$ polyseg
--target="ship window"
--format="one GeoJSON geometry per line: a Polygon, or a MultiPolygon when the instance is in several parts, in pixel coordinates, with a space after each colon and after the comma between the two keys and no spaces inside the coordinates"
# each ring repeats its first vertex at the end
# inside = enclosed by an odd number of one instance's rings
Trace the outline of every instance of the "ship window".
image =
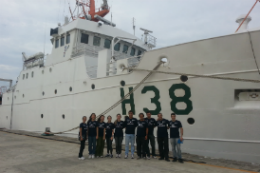
{"type": "Polygon", "coordinates": [[[55,48],[58,48],[59,46],[59,39],[55,40],[55,48]]]}
{"type": "Polygon", "coordinates": [[[194,124],[195,122],[196,121],[192,118],[188,118],[187,121],[190,125],[194,124]]]}
{"type": "Polygon", "coordinates": [[[65,119],[65,115],[63,113],[62,118],[65,119]]]}
{"type": "Polygon", "coordinates": [[[104,47],[109,49],[111,44],[111,40],[107,39],[105,39],[104,46],[104,47]]]}
{"type": "Polygon", "coordinates": [[[180,78],[180,79],[182,82],[186,82],[188,79],[189,78],[185,75],[181,75],[180,78]]]}
{"type": "Polygon", "coordinates": [[[143,54],[142,53],[141,49],[140,51],[139,49],[137,56],[138,54],[138,57],[136,58],[140,59],[140,56],[139,55],[143,54]]]}
{"type": "Polygon", "coordinates": [[[69,44],[70,42],[70,34],[67,34],[66,39],[66,44],[69,44]]]}
{"type": "Polygon", "coordinates": [[[100,46],[100,42],[101,38],[100,37],[94,36],[93,45],[96,46],[100,46]]]}
{"type": "Polygon", "coordinates": [[[23,79],[25,79],[25,74],[23,74],[23,79]]]}
{"type": "Polygon", "coordinates": [[[57,89],[55,89],[55,94],[57,94],[57,89]]]}
{"type": "Polygon", "coordinates": [[[121,86],[125,86],[125,81],[121,80],[123,81],[120,82],[121,86]]]}
{"type": "Polygon", "coordinates": [[[135,55],[135,50],[136,52],[135,48],[132,48],[131,51],[130,55],[133,56],[135,55]]]}
{"type": "Polygon", "coordinates": [[[89,35],[82,33],[81,38],[81,43],[89,44],[88,43],[88,41],[89,35]]]}
{"type": "Polygon", "coordinates": [[[120,49],[120,43],[118,43],[114,46],[114,50],[119,51],[120,49]]]}
{"type": "Polygon", "coordinates": [[[61,37],[61,41],[60,45],[63,46],[64,46],[64,37],[61,37]]]}
{"type": "Polygon", "coordinates": [[[70,92],[72,91],[72,87],[69,88],[70,92]]]}
{"type": "Polygon", "coordinates": [[[43,91],[42,93],[43,97],[45,94],[43,91]]]}
{"type": "Polygon", "coordinates": [[[34,74],[33,70],[31,73],[31,77],[33,78],[34,74]]]}
{"type": "Polygon", "coordinates": [[[41,114],[41,118],[43,118],[43,114],[41,114]]]}
{"type": "Polygon", "coordinates": [[[28,73],[26,73],[26,80],[28,77],[28,73]]]}
{"type": "Polygon", "coordinates": [[[123,53],[126,53],[127,55],[128,49],[128,45],[124,45],[123,49],[123,53]]]}
{"type": "Polygon", "coordinates": [[[24,97],[24,94],[21,96],[24,97]]]}
{"type": "Polygon", "coordinates": [[[93,83],[91,86],[92,89],[95,89],[95,85],[93,83]]]}

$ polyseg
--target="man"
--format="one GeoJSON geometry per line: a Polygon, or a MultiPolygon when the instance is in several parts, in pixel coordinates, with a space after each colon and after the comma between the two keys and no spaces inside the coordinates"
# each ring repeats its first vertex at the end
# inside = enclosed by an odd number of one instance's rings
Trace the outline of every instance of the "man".
{"type": "Polygon", "coordinates": [[[156,127],[156,122],[154,118],[151,118],[151,114],[149,111],[147,112],[146,113],[147,118],[145,118],[146,123],[147,121],[148,127],[148,136],[146,142],[147,142],[146,146],[147,145],[146,149],[147,155],[150,155],[149,142],[150,140],[152,151],[152,158],[156,159],[155,150],[155,144],[154,129],[155,125],[156,127]]]}
{"type": "Polygon", "coordinates": [[[168,141],[168,129],[169,121],[165,119],[163,119],[163,117],[162,113],[159,113],[156,125],[158,126],[157,134],[158,146],[159,144],[160,159],[158,160],[164,160],[164,159],[169,162],[170,161],[169,158],[168,154],[169,150],[168,141]]]}
{"type": "Polygon", "coordinates": [[[173,119],[169,122],[170,130],[170,141],[172,146],[173,162],[176,162],[178,157],[178,161],[181,163],[183,163],[183,161],[181,155],[180,143],[177,141],[183,141],[183,130],[182,125],[180,121],[176,120],[176,114],[174,113],[171,114],[171,119],[173,119]],[[180,128],[180,133],[179,131],[180,128]]]}
{"type": "Polygon", "coordinates": [[[125,128],[126,126],[125,133],[126,133],[125,136],[125,159],[129,158],[128,157],[129,147],[129,143],[131,143],[131,158],[134,159],[134,155],[135,147],[134,145],[135,141],[135,128],[136,128],[138,124],[137,123],[137,119],[133,118],[133,113],[131,110],[128,112],[129,118],[126,118],[125,123],[125,128]]]}
{"type": "MultiPolygon", "coordinates": [[[[137,147],[137,152],[138,158],[139,160],[142,156],[145,160],[146,158],[146,149],[147,145],[146,144],[148,143],[146,143],[148,132],[148,125],[146,121],[144,119],[144,114],[142,113],[140,113],[139,116],[140,119],[136,122],[138,123],[136,139],[137,147]]],[[[150,153],[148,153],[147,158],[150,159],[150,153]]]]}

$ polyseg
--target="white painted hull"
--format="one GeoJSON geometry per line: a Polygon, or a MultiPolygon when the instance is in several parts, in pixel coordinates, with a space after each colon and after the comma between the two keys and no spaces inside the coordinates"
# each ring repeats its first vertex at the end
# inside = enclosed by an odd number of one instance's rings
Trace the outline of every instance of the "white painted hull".
{"type": "MultiPolygon", "coordinates": [[[[44,131],[45,127],[50,127],[53,132],[68,130],[79,124],[82,116],[89,116],[93,112],[99,114],[108,108],[120,99],[120,81],[124,80],[126,84],[123,88],[126,95],[129,87],[133,87],[141,81],[148,73],[135,71],[130,73],[94,79],[90,79],[86,72],[84,56],[50,66],[34,69],[34,78],[24,80],[20,77],[14,93],[16,97],[13,108],[12,129],[32,131],[44,131]],[[90,88],[95,83],[95,89],[90,88]],[[72,93],[68,90],[72,86],[72,93]],[[57,88],[57,95],[53,92],[57,88]],[[51,67],[53,72],[48,72],[51,67]],[[61,116],[66,115],[64,120],[61,116]],[[43,75],[41,69],[45,70],[43,75]]],[[[184,129],[184,143],[182,147],[183,152],[207,156],[260,163],[260,132],[260,101],[240,101],[235,99],[235,89],[260,89],[260,85],[255,83],[220,80],[190,77],[186,84],[191,89],[191,98],[193,109],[188,115],[178,115],[177,119],[182,122],[184,129]],[[193,125],[188,124],[187,119],[191,117],[196,121],[193,125]]],[[[146,52],[137,68],[153,69],[159,61],[161,56],[167,56],[169,65],[161,66],[159,70],[198,74],[202,74],[251,79],[260,79],[256,68],[248,33],[243,33],[216,38],[163,48],[146,52]]],[[[140,93],[144,86],[155,86],[160,92],[161,111],[166,119],[170,119],[171,107],[170,102],[169,89],[172,85],[181,83],[179,76],[156,73],[149,77],[134,93],[134,100],[136,116],[146,107],[152,110],[156,107],[149,100],[154,97],[154,92],[140,93]]],[[[10,128],[11,102],[11,92],[4,94],[3,104],[0,108],[0,127],[10,128]]],[[[256,60],[260,65],[260,31],[254,31],[251,35],[256,60]]],[[[114,120],[117,113],[123,113],[120,105],[108,113],[114,120]]],[[[184,109],[186,104],[179,104],[178,107],[184,109]]],[[[126,104],[126,109],[131,110],[130,105],[126,104]]],[[[79,130],[75,130],[70,133],[77,134],[79,130]]],[[[176,95],[181,95],[182,91],[177,91],[176,95]]],[[[22,72],[31,72],[31,69],[22,72]]]]}

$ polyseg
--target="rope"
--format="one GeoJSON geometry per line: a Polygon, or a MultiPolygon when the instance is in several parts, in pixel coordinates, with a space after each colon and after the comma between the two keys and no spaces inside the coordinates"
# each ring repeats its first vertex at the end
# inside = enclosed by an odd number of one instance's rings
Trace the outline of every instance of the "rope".
{"type": "Polygon", "coordinates": [[[256,58],[254,50],[251,36],[250,32],[248,32],[250,41],[250,43],[253,55],[255,62],[256,66],[258,70],[259,76],[260,74],[260,72],[256,58]]]}
{"type": "MultiPolygon", "coordinates": [[[[98,119],[101,115],[104,115],[108,113],[110,111],[116,107],[120,104],[131,95],[134,91],[140,87],[140,84],[141,86],[144,82],[146,80],[150,77],[153,72],[157,72],[156,71],[163,62],[161,62],[163,61],[159,62],[143,80],[139,83],[128,93],[122,98],[110,107],[97,116],[98,119]]],[[[69,130],[53,133],[49,132],[48,134],[60,134],[74,130],[80,128],[78,127],[79,126],[75,127],[69,130]]],[[[126,69],[125,67],[124,69],[126,69]]]]}
{"type": "Polygon", "coordinates": [[[238,81],[245,82],[260,83],[260,80],[243,79],[239,78],[222,77],[216,76],[203,75],[191,74],[186,73],[172,72],[161,71],[153,70],[140,69],[134,68],[127,68],[125,67],[124,69],[132,70],[137,71],[144,71],[158,73],[170,74],[179,75],[191,76],[205,78],[218,79],[227,80],[238,81]]]}

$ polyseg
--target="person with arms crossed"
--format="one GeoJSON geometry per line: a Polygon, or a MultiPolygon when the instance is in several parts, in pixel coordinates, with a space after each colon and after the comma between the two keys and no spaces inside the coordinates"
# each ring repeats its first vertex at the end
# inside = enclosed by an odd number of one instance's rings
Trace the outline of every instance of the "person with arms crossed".
{"type": "Polygon", "coordinates": [[[89,152],[89,156],[90,160],[92,158],[93,160],[95,156],[94,156],[96,149],[96,141],[98,138],[98,122],[96,120],[96,114],[94,113],[92,113],[89,119],[87,124],[88,128],[87,134],[88,132],[88,138],[89,152]]]}
{"type": "Polygon", "coordinates": [[[170,133],[170,141],[172,146],[173,162],[176,162],[178,157],[179,162],[182,163],[183,163],[182,156],[181,157],[181,152],[180,143],[177,141],[183,141],[183,132],[182,123],[180,121],[176,120],[176,115],[177,114],[173,113],[171,115],[171,121],[169,121],[170,133]],[[180,133],[179,131],[180,128],[180,133]]]}
{"type": "Polygon", "coordinates": [[[148,136],[146,142],[147,142],[146,151],[147,155],[149,154],[150,156],[149,142],[150,140],[152,151],[152,158],[156,159],[155,150],[155,143],[154,128],[156,125],[156,120],[153,118],[151,118],[151,114],[148,110],[148,112],[146,112],[146,116],[147,116],[145,119],[146,123],[147,121],[148,127],[148,136]]]}
{"type": "Polygon", "coordinates": [[[129,149],[129,143],[131,143],[131,158],[134,159],[135,145],[134,147],[135,139],[135,129],[137,126],[137,119],[135,118],[133,118],[133,111],[130,110],[128,113],[129,114],[129,118],[126,118],[125,123],[126,130],[125,131],[125,159],[129,158],[128,157],[129,149]]]}
{"type": "Polygon", "coordinates": [[[162,113],[159,113],[158,116],[157,123],[156,121],[157,131],[157,139],[159,147],[160,159],[158,160],[163,160],[170,161],[169,158],[168,154],[169,150],[168,137],[168,127],[169,121],[165,119],[163,119],[163,117],[162,113]]]}
{"type": "Polygon", "coordinates": [[[115,125],[115,131],[114,135],[116,146],[116,158],[121,158],[122,145],[123,137],[123,129],[125,128],[125,124],[124,121],[121,121],[121,114],[117,114],[117,119],[114,123],[115,125]]]}
{"type": "Polygon", "coordinates": [[[115,129],[114,123],[111,122],[112,118],[110,115],[107,118],[108,122],[106,124],[106,134],[107,150],[107,154],[106,158],[107,157],[113,158],[113,151],[112,144],[114,133],[114,127],[115,129]],[[109,153],[110,151],[110,155],[109,153]]]}
{"type": "Polygon", "coordinates": [[[80,149],[78,157],[80,160],[84,160],[85,158],[83,157],[83,153],[85,146],[85,142],[87,139],[87,133],[86,135],[87,131],[87,126],[86,122],[87,118],[86,116],[83,116],[82,120],[84,121],[81,123],[79,129],[80,127],[79,138],[80,142],[81,146],[80,144],[80,149]]]}
{"type": "MultiPolygon", "coordinates": [[[[137,152],[138,158],[136,159],[139,159],[143,157],[145,160],[146,158],[146,148],[147,144],[146,142],[148,134],[148,125],[146,121],[144,119],[144,114],[142,113],[140,113],[139,116],[140,119],[136,122],[138,123],[137,130],[136,140],[137,146],[137,152]]],[[[148,154],[147,158],[150,159],[150,152],[149,155],[148,154]]]]}

